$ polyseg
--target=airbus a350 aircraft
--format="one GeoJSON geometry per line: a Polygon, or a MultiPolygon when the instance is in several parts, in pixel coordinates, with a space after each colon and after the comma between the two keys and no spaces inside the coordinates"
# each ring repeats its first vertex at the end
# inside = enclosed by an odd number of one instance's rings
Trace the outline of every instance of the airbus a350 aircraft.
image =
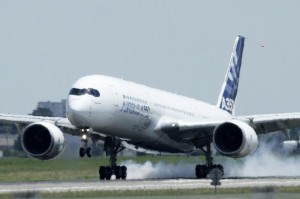
{"type": "MultiPolygon", "coordinates": [[[[288,128],[300,127],[300,113],[295,113],[245,116],[235,116],[233,112],[237,93],[245,38],[238,35],[235,42],[228,69],[217,104],[211,105],[201,101],[156,89],[132,82],[107,76],[99,75],[85,76],[76,81],[70,90],[67,102],[68,106],[67,118],[55,118],[0,114],[0,123],[15,124],[21,134],[23,148],[26,153],[35,158],[45,160],[53,158],[60,154],[63,150],[65,145],[64,133],[81,136],[84,143],[79,152],[80,156],[91,156],[91,150],[86,143],[90,139],[94,141],[104,140],[104,150],[110,158],[110,165],[99,167],[99,178],[110,180],[112,175],[116,175],[116,179],[126,179],[127,171],[125,166],[116,165],[117,154],[126,147],[134,146],[133,149],[142,149],[171,153],[191,153],[199,149],[206,157],[206,164],[195,166],[195,173],[197,178],[205,178],[214,167],[224,172],[222,165],[214,165],[212,156],[211,147],[214,147],[219,154],[233,158],[239,158],[244,157],[255,151],[258,145],[258,134],[262,134],[282,130],[286,132],[288,128]]],[[[286,141],[284,145],[292,145],[300,141],[286,141]]]]}

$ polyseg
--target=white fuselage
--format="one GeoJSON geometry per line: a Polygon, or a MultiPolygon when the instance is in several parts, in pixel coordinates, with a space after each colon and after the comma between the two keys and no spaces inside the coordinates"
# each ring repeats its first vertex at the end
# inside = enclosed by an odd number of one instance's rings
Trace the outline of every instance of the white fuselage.
{"type": "Polygon", "coordinates": [[[79,128],[90,128],[97,132],[110,136],[115,136],[132,142],[141,147],[164,152],[189,152],[194,149],[194,145],[189,142],[179,142],[172,139],[159,129],[159,121],[163,118],[173,120],[196,120],[194,121],[213,119],[227,119],[231,117],[229,113],[215,106],[190,98],[164,91],[152,88],[132,82],[107,76],[97,75],[83,77],[76,81],[72,88],[79,89],[93,89],[99,92],[101,96],[96,96],[88,93],[82,94],[70,94],[68,98],[68,111],[67,116],[71,123],[79,128]]]}

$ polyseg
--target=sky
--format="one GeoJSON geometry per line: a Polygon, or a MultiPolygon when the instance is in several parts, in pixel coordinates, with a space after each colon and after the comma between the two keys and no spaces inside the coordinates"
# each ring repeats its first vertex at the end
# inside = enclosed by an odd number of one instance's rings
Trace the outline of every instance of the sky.
{"type": "Polygon", "coordinates": [[[224,1],[184,0],[136,0],[118,1],[48,0],[29,0],[25,1],[9,0],[0,0],[0,65],[1,71],[0,86],[1,90],[0,113],[25,114],[31,113],[38,101],[59,101],[67,96],[69,90],[74,82],[83,75],[101,74],[113,76],[184,95],[216,105],[217,100],[226,72],[235,37],[239,35],[247,36],[244,53],[239,90],[236,103],[236,115],[291,112],[300,112],[300,44],[300,25],[299,0],[280,1],[276,0],[228,0],[224,1]],[[256,44],[264,44],[264,49],[256,44]]]}

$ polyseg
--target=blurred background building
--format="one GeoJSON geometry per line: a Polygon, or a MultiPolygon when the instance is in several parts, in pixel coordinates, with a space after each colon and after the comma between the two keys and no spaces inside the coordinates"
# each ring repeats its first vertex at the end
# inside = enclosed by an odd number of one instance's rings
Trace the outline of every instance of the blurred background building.
{"type": "Polygon", "coordinates": [[[48,109],[52,112],[52,116],[55,117],[66,117],[66,100],[64,99],[62,99],[61,102],[54,102],[48,101],[44,102],[42,101],[38,102],[37,107],[37,109],[48,109]]]}

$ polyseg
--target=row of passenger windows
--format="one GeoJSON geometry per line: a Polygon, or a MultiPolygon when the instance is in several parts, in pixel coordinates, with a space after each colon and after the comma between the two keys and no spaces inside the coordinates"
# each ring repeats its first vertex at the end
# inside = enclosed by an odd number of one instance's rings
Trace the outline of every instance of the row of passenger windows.
{"type": "Polygon", "coordinates": [[[78,96],[83,95],[87,95],[85,94],[91,95],[95,97],[99,97],[100,95],[99,91],[95,89],[91,88],[85,89],[72,88],[69,93],[69,95],[74,95],[78,96]]]}
{"type": "Polygon", "coordinates": [[[123,95],[123,99],[125,99],[133,101],[142,103],[147,104],[147,101],[142,99],[133,97],[131,96],[123,95]]]}
{"type": "Polygon", "coordinates": [[[194,116],[194,113],[190,112],[184,110],[169,106],[156,103],[155,102],[155,106],[159,108],[171,110],[177,112],[190,116],[194,116]]]}
{"type": "MultiPolygon", "coordinates": [[[[166,109],[181,113],[189,116],[194,116],[195,114],[191,112],[190,112],[180,109],[173,107],[171,107],[169,106],[156,103],[154,105],[159,108],[164,109],[166,109]]],[[[145,100],[141,99],[126,95],[123,95],[123,99],[125,99],[133,101],[147,104],[148,102],[145,100]]]]}

